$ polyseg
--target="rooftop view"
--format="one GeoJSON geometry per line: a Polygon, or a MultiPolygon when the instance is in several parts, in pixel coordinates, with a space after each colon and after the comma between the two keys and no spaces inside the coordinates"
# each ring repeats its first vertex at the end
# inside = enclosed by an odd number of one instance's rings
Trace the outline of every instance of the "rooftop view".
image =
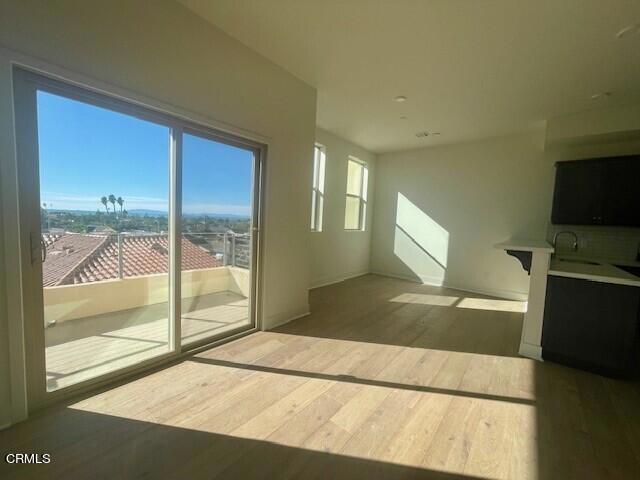
{"type": "MultiPolygon", "coordinates": [[[[46,253],[43,269],[43,287],[91,282],[167,272],[169,261],[168,228],[168,150],[169,128],[109,110],[49,93],[38,91],[38,112],[41,198],[41,226],[46,253]],[[111,190],[123,193],[116,196],[111,190]]],[[[225,256],[231,256],[225,239],[239,236],[244,242],[238,241],[239,256],[248,257],[248,233],[250,224],[251,182],[252,154],[245,150],[185,134],[183,175],[182,226],[182,270],[219,267],[225,264],[225,256]]]]}

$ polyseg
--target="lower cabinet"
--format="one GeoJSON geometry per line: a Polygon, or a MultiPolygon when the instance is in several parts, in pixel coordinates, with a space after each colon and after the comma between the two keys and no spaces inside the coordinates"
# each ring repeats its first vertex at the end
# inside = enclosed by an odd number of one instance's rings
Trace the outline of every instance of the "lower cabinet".
{"type": "Polygon", "coordinates": [[[640,287],[628,286],[555,276],[548,276],[542,339],[542,355],[544,359],[610,376],[628,376],[634,371],[639,362],[638,351],[638,324],[640,316],[640,287]]]}

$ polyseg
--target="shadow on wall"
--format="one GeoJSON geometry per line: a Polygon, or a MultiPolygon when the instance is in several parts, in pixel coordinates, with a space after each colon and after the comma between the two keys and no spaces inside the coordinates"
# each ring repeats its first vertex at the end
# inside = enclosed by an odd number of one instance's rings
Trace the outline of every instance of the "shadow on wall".
{"type": "Polygon", "coordinates": [[[445,278],[448,258],[449,240],[449,232],[401,193],[398,193],[397,197],[395,231],[394,238],[394,253],[408,268],[417,279],[424,283],[435,284],[442,284],[445,278]]]}

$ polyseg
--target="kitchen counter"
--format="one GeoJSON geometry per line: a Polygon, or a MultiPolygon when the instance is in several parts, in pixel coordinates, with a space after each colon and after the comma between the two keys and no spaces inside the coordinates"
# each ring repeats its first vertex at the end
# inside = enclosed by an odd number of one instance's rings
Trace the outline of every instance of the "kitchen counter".
{"type": "Polygon", "coordinates": [[[553,246],[543,239],[528,239],[513,238],[494,245],[494,247],[503,250],[509,255],[518,259],[524,269],[530,276],[527,310],[524,315],[519,353],[523,356],[538,360],[542,359],[541,341],[548,267],[549,268],[550,258],[554,251],[553,246]]]}
{"type": "Polygon", "coordinates": [[[525,239],[511,239],[494,245],[495,248],[506,250],[548,253],[553,253],[554,249],[552,245],[545,240],[525,239]]]}
{"type": "MultiPolygon", "coordinates": [[[[579,260],[573,260],[552,258],[548,274],[549,275],[581,279],[600,282],[640,287],[640,278],[620,269],[609,263],[602,263],[597,260],[588,260],[594,263],[585,263],[579,260]]],[[[633,262],[616,262],[620,264],[633,262]]]]}

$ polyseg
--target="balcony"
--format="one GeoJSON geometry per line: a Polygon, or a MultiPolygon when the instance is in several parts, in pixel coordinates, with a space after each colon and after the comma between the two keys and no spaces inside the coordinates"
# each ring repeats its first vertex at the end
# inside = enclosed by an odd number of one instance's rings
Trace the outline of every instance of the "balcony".
{"type": "MultiPolygon", "coordinates": [[[[43,267],[47,390],[56,390],[169,352],[169,292],[167,235],[93,235],[64,233],[56,238],[44,238],[47,254],[43,267]]],[[[225,234],[185,234],[182,239],[183,267],[197,267],[181,271],[181,295],[182,301],[181,332],[183,345],[220,335],[250,324],[248,299],[250,288],[250,243],[247,235],[225,234]]]]}

